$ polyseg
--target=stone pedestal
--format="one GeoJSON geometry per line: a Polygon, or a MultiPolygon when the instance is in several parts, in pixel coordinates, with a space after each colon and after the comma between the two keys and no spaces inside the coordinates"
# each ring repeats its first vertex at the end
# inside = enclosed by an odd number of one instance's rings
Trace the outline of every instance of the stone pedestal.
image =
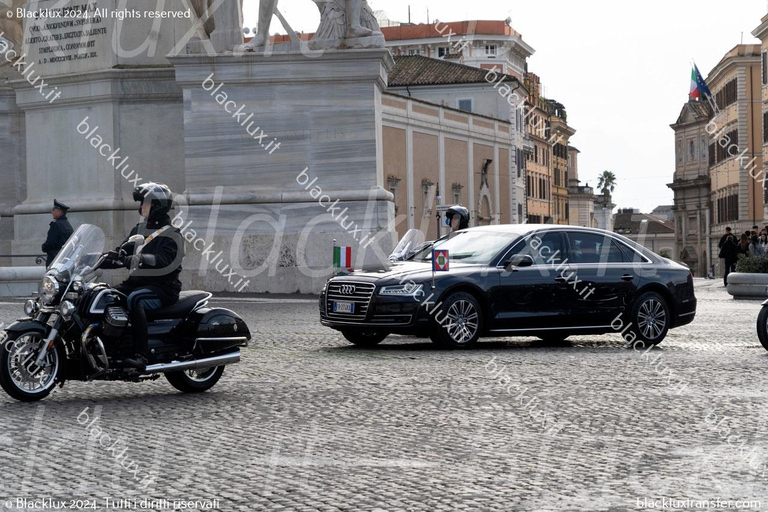
{"type": "Polygon", "coordinates": [[[184,189],[182,98],[171,67],[144,69],[117,69],[48,78],[48,88],[58,87],[61,96],[52,102],[24,79],[9,82],[16,92],[16,103],[25,115],[26,150],[26,199],[13,209],[16,236],[13,246],[14,254],[31,254],[39,252],[51,219],[50,211],[54,197],[71,207],[68,217],[74,228],[83,223],[95,224],[104,229],[109,246],[119,242],[139,220],[136,203],[132,199],[133,187],[147,181],[167,182],[175,191],[184,189]]]}
{"type": "Polygon", "coordinates": [[[289,292],[318,292],[332,272],[333,243],[352,247],[353,259],[358,265],[385,259],[395,244],[391,232],[394,214],[392,195],[382,188],[381,94],[393,62],[387,49],[330,51],[311,59],[298,52],[207,56],[180,56],[170,58],[184,93],[185,180],[189,205],[181,210],[188,239],[205,238],[205,248],[213,242],[219,260],[190,247],[184,268],[202,269],[186,273],[185,284],[213,290],[289,292]],[[250,284],[241,289],[226,274],[233,269],[250,284]],[[372,236],[376,242],[365,247],[372,236]]]}
{"type": "MultiPolygon", "coordinates": [[[[0,77],[0,149],[0,167],[2,179],[0,183],[0,255],[7,255],[11,254],[14,231],[12,208],[24,199],[26,193],[25,140],[25,121],[23,113],[17,106],[15,92],[8,84],[8,80],[0,77]]],[[[12,264],[11,259],[0,257],[0,266],[12,264]]],[[[34,259],[26,259],[22,264],[34,264],[34,259]]],[[[5,71],[11,76],[10,71],[6,66],[5,71]]]]}

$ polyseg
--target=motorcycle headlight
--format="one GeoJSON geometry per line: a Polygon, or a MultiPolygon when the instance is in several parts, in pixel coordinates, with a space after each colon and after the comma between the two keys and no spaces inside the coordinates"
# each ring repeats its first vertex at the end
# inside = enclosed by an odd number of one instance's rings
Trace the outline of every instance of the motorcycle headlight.
{"type": "Polygon", "coordinates": [[[44,304],[48,305],[52,304],[55,300],[59,292],[60,287],[58,281],[53,277],[48,275],[43,278],[41,289],[41,297],[44,304]]]}
{"type": "Polygon", "coordinates": [[[60,308],[60,313],[63,318],[67,320],[71,317],[75,310],[75,307],[73,303],[65,300],[61,303],[60,308]]]}
{"type": "Polygon", "coordinates": [[[31,299],[26,301],[24,307],[24,311],[27,316],[32,317],[36,314],[39,309],[38,301],[31,299]]]}
{"type": "Polygon", "coordinates": [[[382,287],[379,291],[379,295],[388,296],[421,297],[424,293],[422,284],[408,283],[407,284],[382,287]]]}

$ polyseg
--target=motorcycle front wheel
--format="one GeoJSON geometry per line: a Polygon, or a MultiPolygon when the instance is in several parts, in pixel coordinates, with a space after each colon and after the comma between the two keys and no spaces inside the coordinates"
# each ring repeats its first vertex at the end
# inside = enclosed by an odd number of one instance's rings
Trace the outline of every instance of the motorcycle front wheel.
{"type": "Polygon", "coordinates": [[[176,389],[185,393],[199,393],[204,392],[212,388],[220,379],[224,371],[225,366],[207,368],[166,373],[165,376],[169,383],[176,389]]]}
{"type": "Polygon", "coordinates": [[[762,307],[759,315],[757,321],[757,331],[758,337],[763,347],[768,351],[768,307],[762,307]]]}
{"type": "Polygon", "coordinates": [[[49,351],[41,366],[36,365],[36,361],[43,344],[44,340],[39,332],[28,332],[16,334],[4,340],[0,349],[0,384],[7,394],[13,398],[22,401],[29,402],[41,400],[49,395],[61,378],[62,368],[65,359],[58,344],[49,351]]]}

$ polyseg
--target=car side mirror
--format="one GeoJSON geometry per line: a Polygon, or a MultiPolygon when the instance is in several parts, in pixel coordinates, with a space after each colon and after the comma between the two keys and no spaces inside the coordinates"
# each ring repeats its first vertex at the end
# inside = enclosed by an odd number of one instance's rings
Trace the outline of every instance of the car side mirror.
{"type": "Polygon", "coordinates": [[[518,255],[520,254],[514,256],[507,261],[505,265],[505,269],[512,270],[516,268],[529,267],[534,265],[534,259],[529,255],[518,255]]]}

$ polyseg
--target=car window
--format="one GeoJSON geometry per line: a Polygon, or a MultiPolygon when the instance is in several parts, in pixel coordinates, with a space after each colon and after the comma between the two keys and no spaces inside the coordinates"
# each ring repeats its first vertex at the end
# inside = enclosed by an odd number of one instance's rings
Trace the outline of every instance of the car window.
{"type": "Polygon", "coordinates": [[[623,252],[612,238],[606,235],[601,235],[593,233],[579,232],[569,232],[568,237],[570,248],[570,261],[575,264],[612,263],[619,263],[627,261],[623,252]]]}
{"type": "Polygon", "coordinates": [[[565,259],[565,254],[563,240],[560,232],[546,232],[544,233],[536,233],[515,245],[508,257],[516,255],[531,255],[536,265],[551,264],[557,265],[565,259]]]}
{"type": "Polygon", "coordinates": [[[495,257],[518,235],[514,234],[494,231],[474,230],[460,231],[452,234],[448,237],[439,240],[432,246],[422,251],[414,257],[414,260],[427,261],[431,260],[433,249],[448,250],[450,261],[470,263],[488,263],[495,257]]]}

